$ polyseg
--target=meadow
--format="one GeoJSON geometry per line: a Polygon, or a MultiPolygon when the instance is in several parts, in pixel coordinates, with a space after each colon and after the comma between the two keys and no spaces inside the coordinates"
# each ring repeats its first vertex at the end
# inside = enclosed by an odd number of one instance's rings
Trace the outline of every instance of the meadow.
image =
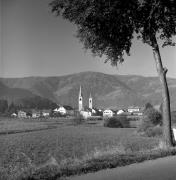
{"type": "Polygon", "coordinates": [[[100,154],[104,152],[115,150],[121,153],[132,153],[136,152],[149,150],[153,149],[158,146],[159,140],[158,138],[153,138],[143,137],[136,134],[134,128],[124,128],[120,129],[103,127],[102,121],[98,121],[94,123],[88,123],[88,122],[78,125],[73,124],[70,119],[58,119],[36,120],[24,120],[12,119],[10,120],[1,120],[0,123],[1,125],[0,132],[4,132],[6,129],[8,133],[13,130],[11,134],[4,133],[0,135],[0,168],[7,172],[10,174],[17,172],[21,163],[23,167],[31,164],[37,166],[41,165],[48,161],[51,157],[59,164],[63,164],[66,162],[73,162],[76,160],[84,159],[85,157],[89,157],[98,153],[100,154]],[[15,133],[16,130],[19,133],[15,133]]]}

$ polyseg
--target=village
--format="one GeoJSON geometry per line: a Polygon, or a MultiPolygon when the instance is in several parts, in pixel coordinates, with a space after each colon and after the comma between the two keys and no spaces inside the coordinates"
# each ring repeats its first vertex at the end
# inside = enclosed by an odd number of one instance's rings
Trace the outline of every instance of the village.
{"type": "Polygon", "coordinates": [[[81,86],[80,87],[78,98],[78,108],[74,108],[68,105],[57,105],[59,106],[53,109],[46,109],[38,110],[34,109],[20,110],[16,111],[18,112],[14,112],[9,116],[16,118],[42,118],[40,117],[46,118],[53,117],[51,118],[62,117],[73,117],[79,115],[83,115],[81,116],[85,119],[87,119],[91,117],[111,117],[120,115],[133,116],[142,116],[143,114],[143,109],[142,107],[134,106],[130,106],[125,109],[126,108],[118,109],[113,109],[107,108],[103,109],[97,108],[93,106],[93,99],[91,95],[91,92],[88,101],[88,107],[85,107],[83,103],[83,96],[81,86]]]}

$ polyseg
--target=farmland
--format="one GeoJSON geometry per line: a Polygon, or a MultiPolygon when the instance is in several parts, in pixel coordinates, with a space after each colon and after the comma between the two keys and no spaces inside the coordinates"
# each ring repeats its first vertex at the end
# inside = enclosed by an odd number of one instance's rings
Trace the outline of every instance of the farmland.
{"type": "Polygon", "coordinates": [[[127,152],[132,152],[141,151],[154,148],[158,143],[158,138],[152,138],[142,137],[135,134],[135,129],[132,128],[126,129],[106,128],[102,126],[102,122],[100,121],[92,124],[86,123],[79,125],[75,125],[68,119],[63,120],[63,119],[50,119],[46,121],[22,120],[12,120],[0,121],[1,127],[0,132],[4,132],[5,129],[10,132],[10,130],[21,130],[21,133],[3,134],[0,135],[0,158],[0,166],[6,170],[15,166],[16,159],[22,152],[30,160],[32,164],[39,165],[47,161],[50,156],[54,157],[59,164],[66,160],[71,159],[80,159],[93,153],[98,151],[99,152],[112,149],[114,148],[118,148],[122,151],[127,152]],[[30,131],[28,131],[29,127],[30,131]],[[35,131],[31,131],[32,129],[35,131]],[[26,132],[24,130],[25,128],[26,132]]]}

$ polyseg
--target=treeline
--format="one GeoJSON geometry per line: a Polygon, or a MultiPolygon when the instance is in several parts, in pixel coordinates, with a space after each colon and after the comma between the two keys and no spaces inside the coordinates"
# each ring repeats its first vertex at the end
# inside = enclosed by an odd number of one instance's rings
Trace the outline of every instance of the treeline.
{"type": "Polygon", "coordinates": [[[57,104],[53,102],[50,100],[43,98],[42,98],[38,96],[34,96],[36,97],[29,98],[25,98],[21,99],[17,102],[13,103],[15,102],[8,103],[8,101],[3,99],[0,99],[0,114],[9,114],[19,111],[17,110],[30,109],[35,109],[39,110],[46,109],[53,109],[57,107],[57,104]]]}
{"type": "Polygon", "coordinates": [[[27,98],[23,98],[21,101],[20,105],[22,108],[29,109],[52,109],[57,107],[57,104],[50,100],[36,96],[37,97],[27,98]]]}

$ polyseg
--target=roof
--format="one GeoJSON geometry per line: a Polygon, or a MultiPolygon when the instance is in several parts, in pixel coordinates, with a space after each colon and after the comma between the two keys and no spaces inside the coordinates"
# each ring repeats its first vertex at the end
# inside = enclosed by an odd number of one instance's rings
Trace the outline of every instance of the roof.
{"type": "Polygon", "coordinates": [[[140,109],[140,107],[136,106],[132,106],[128,107],[128,109],[140,109]]]}
{"type": "Polygon", "coordinates": [[[124,111],[125,112],[127,110],[123,109],[118,109],[117,112],[120,111],[124,111]]]}
{"type": "Polygon", "coordinates": [[[84,111],[87,111],[92,112],[92,109],[87,107],[86,108],[85,106],[84,111]]]}
{"type": "Polygon", "coordinates": [[[72,110],[74,109],[70,106],[67,105],[63,106],[66,110],[72,110]]]}
{"type": "Polygon", "coordinates": [[[18,113],[21,112],[19,113],[23,112],[21,113],[27,113],[25,111],[21,110],[19,110],[18,113]]]}
{"type": "Polygon", "coordinates": [[[112,112],[114,111],[110,109],[106,109],[103,111],[112,111],[112,112]]]}
{"type": "Polygon", "coordinates": [[[82,92],[81,87],[80,85],[79,96],[80,97],[82,97],[82,92]]]}

